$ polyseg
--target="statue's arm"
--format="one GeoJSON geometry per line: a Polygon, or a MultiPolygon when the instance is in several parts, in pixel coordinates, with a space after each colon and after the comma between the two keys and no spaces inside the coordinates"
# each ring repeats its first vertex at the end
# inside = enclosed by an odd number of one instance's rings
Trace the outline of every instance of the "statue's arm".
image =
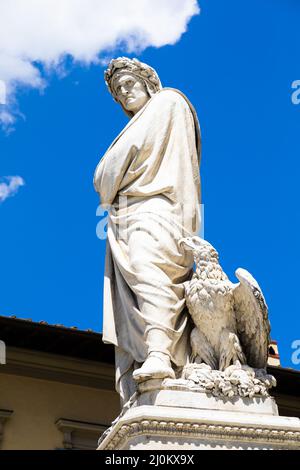
{"type": "Polygon", "coordinates": [[[112,204],[117,194],[123,178],[130,164],[135,153],[135,147],[133,146],[128,147],[119,145],[112,148],[99,163],[95,172],[94,183],[95,190],[99,193],[102,204],[112,204]]]}
{"type": "MultiPolygon", "coordinates": [[[[165,144],[170,138],[175,119],[187,112],[190,113],[188,106],[184,99],[177,93],[170,90],[166,90],[161,92],[152,100],[138,119],[121,137],[108,151],[100,162],[95,172],[94,185],[96,190],[100,196],[102,204],[112,204],[123,182],[124,176],[130,169],[130,165],[134,160],[136,167],[140,162],[136,159],[145,158],[145,153],[150,155],[154,149],[159,161],[162,154],[158,149],[165,149],[165,144]]],[[[138,173],[131,167],[130,180],[132,183],[138,173]]]]}

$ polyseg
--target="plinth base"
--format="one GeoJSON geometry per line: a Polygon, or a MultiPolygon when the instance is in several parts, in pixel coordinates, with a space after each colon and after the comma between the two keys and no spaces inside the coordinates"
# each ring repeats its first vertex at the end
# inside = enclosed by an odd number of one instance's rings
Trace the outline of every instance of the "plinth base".
{"type": "Polygon", "coordinates": [[[300,449],[300,419],[278,416],[277,405],[272,397],[234,398],[220,399],[205,393],[168,390],[157,390],[140,394],[129,410],[115,422],[100,442],[98,450],[171,450],[234,449],[238,450],[249,449],[300,449]]]}

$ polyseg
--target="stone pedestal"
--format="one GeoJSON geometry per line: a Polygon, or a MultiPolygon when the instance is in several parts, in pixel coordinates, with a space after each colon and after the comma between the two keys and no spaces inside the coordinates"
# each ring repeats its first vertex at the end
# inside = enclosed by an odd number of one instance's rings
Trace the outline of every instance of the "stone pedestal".
{"type": "Polygon", "coordinates": [[[275,400],[271,397],[241,397],[225,398],[215,397],[207,393],[184,390],[164,389],[156,390],[151,388],[138,395],[132,405],[112,426],[99,444],[98,450],[171,450],[234,449],[238,450],[249,449],[300,449],[300,420],[296,418],[283,417],[279,416],[275,400]]]}

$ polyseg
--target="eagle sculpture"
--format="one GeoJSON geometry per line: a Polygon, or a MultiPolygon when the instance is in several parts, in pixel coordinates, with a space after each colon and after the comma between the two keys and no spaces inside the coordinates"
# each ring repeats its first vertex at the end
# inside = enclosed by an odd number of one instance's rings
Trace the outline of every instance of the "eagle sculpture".
{"type": "Polygon", "coordinates": [[[266,367],[268,355],[270,324],[268,318],[268,309],[260,287],[250,273],[243,269],[237,269],[235,273],[240,283],[235,284],[230,281],[220,265],[218,253],[210,243],[198,237],[182,238],[179,243],[184,250],[192,250],[196,269],[190,281],[184,282],[186,303],[195,326],[191,334],[192,361],[199,364],[207,364],[211,369],[223,371],[231,365],[249,366],[256,369],[262,369],[266,367]]]}

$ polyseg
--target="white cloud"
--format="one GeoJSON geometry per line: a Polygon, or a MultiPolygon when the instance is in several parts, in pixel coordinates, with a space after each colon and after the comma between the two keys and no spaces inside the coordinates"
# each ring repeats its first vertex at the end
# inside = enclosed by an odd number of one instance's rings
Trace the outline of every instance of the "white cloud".
{"type": "Polygon", "coordinates": [[[0,80],[0,105],[5,105],[6,103],[6,85],[4,81],[0,80]]]}
{"type": "Polygon", "coordinates": [[[9,197],[13,196],[18,191],[19,187],[24,185],[25,183],[23,179],[19,176],[11,176],[3,178],[2,179],[2,183],[0,180],[0,203],[4,201],[9,197]]]}
{"type": "Polygon", "coordinates": [[[99,61],[99,54],[111,51],[121,43],[126,52],[138,52],[149,46],[159,47],[176,43],[184,32],[191,17],[199,12],[197,0],[37,0],[0,0],[0,79],[6,82],[8,109],[4,115],[0,107],[0,121],[9,123],[12,118],[10,104],[13,100],[16,86],[29,86],[39,88],[45,86],[45,77],[37,63],[46,70],[58,67],[67,53],[75,60],[87,64],[99,61]]]}

